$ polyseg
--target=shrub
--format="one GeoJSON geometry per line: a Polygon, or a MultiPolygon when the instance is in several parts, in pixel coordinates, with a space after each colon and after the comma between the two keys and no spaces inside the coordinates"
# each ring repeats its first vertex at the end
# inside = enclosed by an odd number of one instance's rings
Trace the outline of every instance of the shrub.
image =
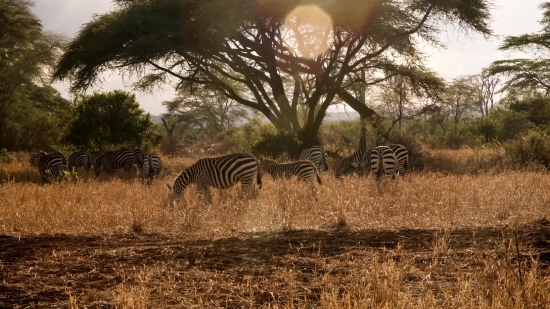
{"type": "Polygon", "coordinates": [[[550,136],[545,132],[540,129],[532,129],[525,134],[509,141],[504,145],[506,156],[509,161],[518,164],[523,167],[527,167],[536,164],[543,164],[547,169],[550,165],[550,136]]]}
{"type": "Polygon", "coordinates": [[[261,140],[252,147],[252,153],[259,156],[266,156],[274,158],[278,158],[287,156],[293,158],[298,157],[300,153],[300,143],[295,133],[265,133],[261,135],[261,140]]]}

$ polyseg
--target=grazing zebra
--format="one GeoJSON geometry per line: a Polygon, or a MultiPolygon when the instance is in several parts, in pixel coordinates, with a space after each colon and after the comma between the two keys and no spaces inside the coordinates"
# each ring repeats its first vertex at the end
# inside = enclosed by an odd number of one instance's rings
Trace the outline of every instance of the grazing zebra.
{"type": "Polygon", "coordinates": [[[156,153],[152,153],[145,156],[143,163],[143,174],[144,178],[149,185],[150,185],[152,181],[154,176],[158,176],[162,170],[163,166],[162,162],[160,158],[156,153]]]}
{"type": "Polygon", "coordinates": [[[328,161],[327,157],[328,157],[327,153],[322,146],[316,145],[318,146],[313,146],[305,149],[300,153],[299,160],[309,160],[315,164],[319,170],[323,172],[329,169],[327,161],[328,161]]]}
{"type": "Polygon", "coordinates": [[[67,159],[62,153],[56,152],[42,157],[38,164],[39,172],[42,178],[43,183],[50,183],[49,176],[52,175],[59,178],[63,175],[63,172],[68,171],[67,159]]]}
{"type": "Polygon", "coordinates": [[[96,176],[99,176],[101,170],[104,166],[111,174],[114,174],[116,169],[124,168],[126,175],[130,174],[134,170],[134,165],[136,160],[136,156],[134,151],[126,149],[120,149],[122,150],[104,152],[99,154],[96,158],[94,164],[94,169],[96,176]]]}
{"type": "Polygon", "coordinates": [[[260,168],[265,171],[269,174],[275,179],[282,177],[288,180],[293,176],[297,176],[298,180],[304,180],[313,183],[315,176],[318,183],[322,184],[318,169],[312,161],[308,160],[301,160],[289,163],[283,163],[281,164],[271,160],[265,159],[260,162],[260,168]]]}
{"type": "Polygon", "coordinates": [[[91,165],[95,166],[98,158],[104,153],[106,152],[102,151],[96,151],[94,152],[90,152],[91,161],[91,165]]]}
{"type": "Polygon", "coordinates": [[[397,159],[397,173],[403,177],[405,176],[406,171],[408,167],[408,151],[405,146],[398,144],[392,144],[392,145],[387,146],[391,148],[395,155],[397,159]]]}
{"type": "Polygon", "coordinates": [[[390,176],[395,179],[395,175],[397,167],[397,159],[393,151],[390,147],[386,146],[376,146],[371,152],[367,159],[367,167],[370,166],[372,171],[375,175],[378,181],[383,175],[390,176]]]}
{"type": "Polygon", "coordinates": [[[174,208],[174,204],[180,200],[185,188],[194,183],[197,185],[197,191],[206,193],[209,203],[213,202],[209,187],[213,187],[217,189],[228,189],[241,182],[242,191],[254,191],[254,175],[256,172],[257,178],[257,184],[261,189],[261,175],[259,171],[258,160],[252,155],[244,153],[238,153],[219,157],[199,159],[197,162],[186,169],[176,178],[173,188],[169,185],[167,185],[172,192],[170,199],[170,203],[174,208]]]}
{"type": "Polygon", "coordinates": [[[344,158],[340,166],[335,174],[336,178],[340,178],[351,173],[351,172],[355,171],[363,165],[368,159],[373,149],[369,149],[365,151],[362,150],[358,150],[354,153],[348,157],[344,158]]]}
{"type": "Polygon", "coordinates": [[[76,170],[80,167],[84,167],[88,173],[90,169],[92,164],[92,156],[87,152],[74,152],[69,156],[68,163],[68,168],[71,173],[73,170],[73,166],[76,170]]]}
{"type": "Polygon", "coordinates": [[[138,149],[134,149],[134,151],[136,158],[135,164],[138,166],[139,170],[142,170],[146,154],[145,156],[145,154],[142,150],[138,149]]]}
{"type": "Polygon", "coordinates": [[[39,162],[41,158],[45,157],[47,154],[46,152],[42,151],[41,151],[37,153],[32,154],[29,161],[32,167],[38,167],[39,162]]]}

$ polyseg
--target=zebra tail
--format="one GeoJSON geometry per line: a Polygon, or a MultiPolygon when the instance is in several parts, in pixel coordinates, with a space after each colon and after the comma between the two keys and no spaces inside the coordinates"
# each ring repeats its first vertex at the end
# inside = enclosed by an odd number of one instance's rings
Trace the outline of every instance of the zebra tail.
{"type": "Polygon", "coordinates": [[[260,170],[258,167],[257,176],[257,184],[260,190],[262,187],[262,182],[260,170]]]}
{"type": "Polygon", "coordinates": [[[319,171],[316,171],[316,175],[318,183],[321,185],[322,185],[322,181],[318,172],[319,171]]]}

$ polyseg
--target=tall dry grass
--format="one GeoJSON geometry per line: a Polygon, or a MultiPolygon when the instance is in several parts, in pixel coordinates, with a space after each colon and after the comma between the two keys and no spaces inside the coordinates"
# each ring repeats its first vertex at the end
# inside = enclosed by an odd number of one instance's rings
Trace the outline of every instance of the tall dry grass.
{"type": "MultiPolygon", "coordinates": [[[[274,232],[309,229],[344,228],[351,230],[375,230],[432,229],[436,232],[429,251],[404,250],[399,246],[393,249],[351,248],[346,252],[330,257],[324,256],[322,248],[286,256],[262,266],[240,266],[234,274],[198,267],[187,269],[178,261],[154,263],[140,267],[120,265],[113,272],[122,280],[110,289],[76,295],[69,290],[67,307],[78,308],[101,302],[119,308],[171,307],[354,308],[548,308],[550,304],[550,280],[544,269],[517,238],[504,235],[500,249],[487,252],[473,248],[457,249],[447,231],[459,228],[475,228],[515,226],[550,217],[550,176],[545,173],[509,171],[474,175],[438,172],[412,173],[405,178],[376,184],[372,178],[362,179],[351,177],[338,181],[330,173],[323,175],[323,187],[317,187],[319,200],[314,203],[314,193],[307,183],[273,181],[266,175],[263,179],[264,185],[256,198],[240,199],[240,188],[214,192],[214,202],[211,206],[197,196],[193,186],[186,192],[184,201],[173,210],[168,207],[168,191],[165,184],[172,183],[175,176],[193,161],[189,160],[163,158],[167,168],[162,178],[154,181],[151,187],[144,186],[138,178],[126,180],[121,172],[114,177],[89,177],[41,186],[38,172],[24,163],[14,162],[0,166],[0,234],[17,236],[41,234],[85,234],[158,233],[177,236],[179,240],[218,239],[234,236],[247,237],[246,232],[274,232]],[[514,254],[514,247],[521,248],[523,263],[514,254]]],[[[470,165],[470,158],[478,154],[439,153],[440,160],[452,164],[450,171],[470,165]]],[[[62,258],[52,256],[48,263],[63,265],[62,258]]]]}
{"type": "Polygon", "coordinates": [[[138,177],[127,181],[122,171],[113,178],[104,175],[98,179],[91,175],[79,179],[46,185],[37,184],[40,180],[39,173],[22,162],[0,166],[0,176],[5,181],[0,187],[0,234],[13,235],[25,235],[47,233],[79,234],[84,233],[119,233],[136,231],[150,233],[184,233],[190,237],[223,237],[242,232],[299,229],[317,229],[327,227],[344,226],[354,229],[442,228],[475,227],[519,224],[550,216],[550,176],[545,173],[529,172],[507,172],[496,174],[449,176],[434,172],[412,173],[405,178],[377,185],[371,177],[364,179],[352,177],[337,181],[330,173],[323,175],[323,187],[317,186],[319,201],[314,203],[314,193],[308,184],[297,182],[276,182],[264,175],[264,185],[256,198],[240,199],[240,186],[221,191],[213,189],[215,202],[210,206],[196,193],[193,185],[186,191],[185,198],[173,211],[167,206],[169,193],[165,183],[172,183],[179,171],[193,162],[165,158],[167,167],[163,178],[154,181],[151,187],[144,186],[138,177]]]}

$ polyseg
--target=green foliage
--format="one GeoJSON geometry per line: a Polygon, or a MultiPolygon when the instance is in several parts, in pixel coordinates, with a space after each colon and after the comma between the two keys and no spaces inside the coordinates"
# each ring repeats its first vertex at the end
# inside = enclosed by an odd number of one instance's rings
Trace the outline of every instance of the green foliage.
{"type": "Polygon", "coordinates": [[[251,152],[258,156],[265,156],[273,158],[279,158],[283,157],[298,158],[301,151],[300,145],[301,145],[297,135],[293,132],[287,133],[282,133],[278,132],[272,133],[267,132],[261,135],[261,139],[259,142],[252,146],[251,152]]]}
{"type": "Polygon", "coordinates": [[[242,106],[222,95],[209,87],[201,87],[192,91],[184,91],[182,87],[174,100],[161,102],[167,109],[167,113],[164,118],[168,120],[165,126],[167,130],[170,134],[175,135],[186,141],[197,141],[206,139],[213,140],[218,140],[223,139],[228,131],[236,127],[239,122],[248,118],[247,110],[242,106]]]}
{"type": "Polygon", "coordinates": [[[275,135],[277,131],[271,124],[266,123],[262,123],[261,118],[259,117],[255,117],[250,119],[248,123],[238,128],[235,128],[227,132],[227,136],[228,140],[232,142],[235,146],[235,151],[242,152],[253,152],[255,145],[261,142],[264,136],[275,135]]]}
{"type": "Polygon", "coordinates": [[[25,0],[0,0],[0,147],[11,151],[16,150],[47,149],[50,145],[58,143],[66,128],[65,124],[69,121],[70,106],[66,100],[62,99],[58,92],[46,84],[48,69],[54,65],[61,51],[64,40],[61,36],[43,32],[40,22],[30,9],[32,2],[25,0]]]}
{"type": "Polygon", "coordinates": [[[331,123],[322,128],[321,133],[322,140],[325,147],[333,151],[339,150],[344,153],[349,153],[354,152],[358,145],[360,137],[360,120],[354,120],[348,121],[344,120],[331,123]]]}
{"type": "Polygon", "coordinates": [[[515,162],[520,166],[526,167],[532,164],[541,164],[548,168],[550,167],[550,135],[547,133],[539,129],[534,129],[504,144],[506,155],[511,162],[515,162]]]}
{"type": "MultiPolygon", "coordinates": [[[[550,92],[550,60],[546,57],[538,57],[534,59],[527,58],[500,60],[493,62],[486,72],[492,75],[502,75],[509,78],[505,83],[505,88],[527,89],[534,90],[541,89],[546,92],[550,92]]],[[[541,31],[534,33],[506,37],[499,49],[510,51],[517,50],[527,52],[539,53],[541,55],[547,55],[550,50],[550,3],[543,3],[539,6],[543,11],[543,18],[539,21],[543,27],[541,31]]]]}
{"type": "Polygon", "coordinates": [[[73,108],[70,102],[62,97],[54,88],[48,86],[41,87],[31,84],[24,89],[24,96],[20,98],[17,103],[9,106],[0,113],[4,121],[0,121],[0,132],[4,132],[0,137],[0,146],[12,151],[17,150],[45,150],[49,151],[56,145],[60,145],[63,137],[67,133],[68,127],[73,118],[73,108]]]}
{"type": "Polygon", "coordinates": [[[76,119],[70,126],[69,131],[65,138],[65,141],[81,149],[100,150],[124,147],[142,147],[144,143],[150,142],[156,145],[160,144],[160,139],[155,137],[159,127],[151,120],[150,115],[145,113],[140,107],[136,99],[135,95],[119,90],[106,93],[95,93],[90,96],[83,97],[76,107],[76,119]]]}
{"type": "Polygon", "coordinates": [[[46,69],[54,65],[64,43],[64,39],[58,35],[51,34],[42,32],[42,28],[40,22],[30,9],[32,2],[25,0],[0,0],[0,122],[2,118],[2,111],[9,106],[25,100],[25,87],[33,87],[35,83],[47,79],[46,69]]]}

